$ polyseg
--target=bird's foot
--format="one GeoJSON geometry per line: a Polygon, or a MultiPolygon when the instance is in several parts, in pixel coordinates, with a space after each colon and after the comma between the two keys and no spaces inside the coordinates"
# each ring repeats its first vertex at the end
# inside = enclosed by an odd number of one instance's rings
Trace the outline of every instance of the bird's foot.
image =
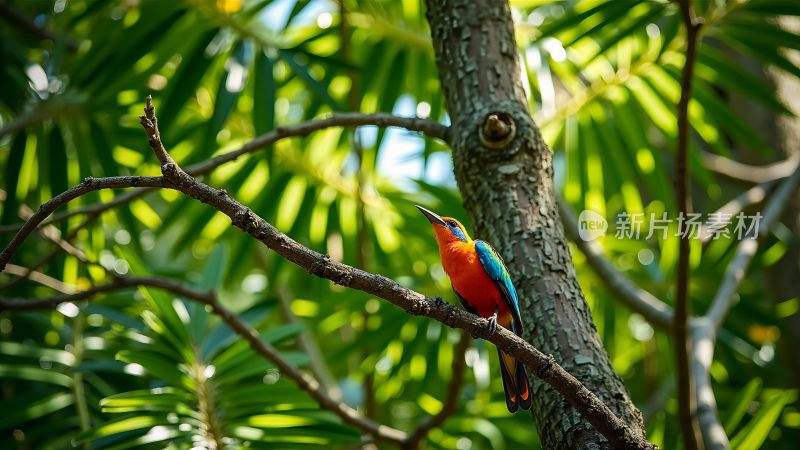
{"type": "Polygon", "coordinates": [[[441,307],[445,302],[441,296],[437,296],[435,297],[434,298],[435,304],[437,307],[441,307]]]}
{"type": "Polygon", "coordinates": [[[488,318],[488,322],[487,327],[489,334],[489,336],[491,336],[496,332],[497,328],[497,312],[495,312],[492,316],[488,318]]]}

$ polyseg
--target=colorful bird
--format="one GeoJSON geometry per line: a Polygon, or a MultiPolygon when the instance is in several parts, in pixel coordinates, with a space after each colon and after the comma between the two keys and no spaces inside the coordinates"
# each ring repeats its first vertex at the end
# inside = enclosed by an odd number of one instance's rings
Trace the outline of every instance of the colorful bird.
{"type": "MultiPolygon", "coordinates": [[[[432,224],[439,249],[443,267],[451,281],[454,292],[465,309],[489,320],[490,329],[493,333],[498,323],[518,335],[522,334],[523,329],[516,291],[502,258],[488,243],[480,240],[472,240],[461,223],[451,217],[442,217],[423,207],[416,206],[432,224]]],[[[524,366],[514,358],[498,350],[507,406],[510,412],[515,412],[520,408],[527,410],[531,405],[530,387],[524,366]]]]}

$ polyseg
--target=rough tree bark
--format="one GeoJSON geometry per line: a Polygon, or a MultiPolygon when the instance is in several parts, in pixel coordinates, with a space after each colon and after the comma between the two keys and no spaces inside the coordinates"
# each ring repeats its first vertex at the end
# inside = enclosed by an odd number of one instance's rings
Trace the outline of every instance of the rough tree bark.
{"type": "MultiPolygon", "coordinates": [[[[452,123],[451,139],[456,178],[476,235],[491,242],[505,259],[519,292],[525,328],[524,339],[563,362],[564,367],[594,392],[635,432],[643,434],[642,416],[631,401],[625,387],[615,372],[597,334],[590,312],[578,283],[558,212],[552,180],[552,155],[531,117],[522,84],[510,8],[505,0],[427,0],[427,14],[441,82],[452,123]]],[[[534,378],[534,415],[543,448],[597,449],[608,447],[607,442],[549,386],[534,378]]]]}

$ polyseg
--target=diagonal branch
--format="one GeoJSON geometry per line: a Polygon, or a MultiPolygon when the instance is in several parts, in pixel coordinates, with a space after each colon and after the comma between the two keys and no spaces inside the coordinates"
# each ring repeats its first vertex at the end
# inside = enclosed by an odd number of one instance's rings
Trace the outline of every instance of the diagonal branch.
{"type": "Polygon", "coordinates": [[[11,6],[6,0],[0,0],[0,18],[24,32],[36,38],[43,40],[48,39],[57,43],[61,41],[70,52],[76,52],[79,48],[80,42],[71,36],[54,31],[45,25],[41,25],[25,14],[11,6]]]}
{"type": "Polygon", "coordinates": [[[119,177],[95,178],[88,177],[80,184],[58,195],[42,205],[39,209],[19,230],[6,247],[0,254],[0,273],[4,270],[7,263],[25,239],[36,229],[39,224],[57,208],[87,193],[95,190],[140,187],[165,187],[164,179],[160,177],[121,176],[119,177]]]}
{"type": "Polygon", "coordinates": [[[343,402],[335,400],[328,396],[317,380],[306,374],[283,358],[277,349],[260,338],[258,332],[245,323],[239,316],[233,313],[222,305],[213,291],[201,291],[181,284],[170,279],[148,276],[118,276],[110,283],[94,286],[87,290],[75,294],[59,295],[41,299],[7,298],[0,298],[0,311],[27,311],[45,308],[53,308],[62,303],[88,300],[99,294],[141,286],[151,287],[165,290],[179,296],[208,305],[213,313],[217,315],[240,336],[245,339],[256,352],[276,365],[285,374],[319,403],[321,407],[331,411],[341,418],[344,422],[389,442],[400,444],[404,442],[407,436],[405,432],[380,424],[362,416],[355,410],[343,402]]]}
{"type": "MultiPolygon", "coordinates": [[[[487,321],[451,305],[438,305],[436,301],[403,287],[389,278],[364,271],[332,260],[327,256],[303,246],[278,230],[262,218],[234,199],[224,190],[213,189],[193,178],[170,160],[169,156],[161,154],[162,170],[167,186],[208,204],[231,218],[233,225],[249,234],[286,259],[307,270],[312,274],[332,281],[342,286],[357,289],[389,301],[413,315],[423,315],[437,320],[449,326],[460,328],[475,336],[489,340],[505,352],[523,362],[533,374],[552,386],[615,447],[627,448],[651,449],[655,447],[632,430],[609,409],[599,398],[559,365],[551,355],[547,356],[515,334],[502,327],[490,335],[487,321]]],[[[160,153],[162,146],[158,139],[158,131],[152,106],[148,105],[145,115],[139,118],[156,153],[160,153]]]]}
{"type": "MultiPolygon", "coordinates": [[[[778,183],[777,179],[763,182],[756,185],[729,201],[711,214],[723,215],[730,218],[743,211],[748,207],[763,202],[778,183]]],[[[711,232],[711,226],[715,224],[709,220],[701,226],[700,240],[704,245],[711,241],[715,234],[711,232]]],[[[795,164],[794,169],[799,165],[795,164]]]]}
{"type": "Polygon", "coordinates": [[[791,175],[800,160],[800,153],[794,154],[785,160],[762,166],[758,166],[746,164],[718,155],[708,152],[701,152],[700,155],[704,166],[708,169],[722,176],[738,182],[749,183],[765,183],[774,180],[787,177],[791,175]]]}
{"type": "Polygon", "coordinates": [[[674,313],[671,307],[646,290],[639,287],[623,274],[619,272],[605,256],[602,247],[593,241],[586,241],[580,238],[578,224],[573,212],[563,200],[558,198],[559,214],[569,237],[587,258],[587,262],[619,300],[626,304],[629,308],[645,317],[652,325],[664,329],[668,329],[672,322],[674,313]]]}
{"type": "MultiPolygon", "coordinates": [[[[56,246],[47,254],[42,257],[27,269],[32,272],[37,270],[49,262],[59,254],[63,248],[62,246],[56,246]]],[[[100,214],[91,214],[82,222],[75,227],[63,240],[65,242],[69,242],[77,236],[81,230],[89,225],[99,218],[100,214]]],[[[21,278],[12,281],[4,285],[0,286],[0,290],[8,289],[24,281],[27,277],[27,274],[21,278]]],[[[130,191],[123,195],[137,192],[138,191],[130,191]]],[[[29,221],[32,216],[29,216],[29,221]]]]}
{"type": "MultiPolygon", "coordinates": [[[[56,227],[52,225],[39,227],[39,231],[41,235],[55,244],[63,250],[66,254],[73,256],[83,263],[88,264],[96,264],[96,263],[89,261],[85,253],[80,249],[71,244],[67,239],[62,238],[61,231],[56,227]]],[[[27,205],[22,204],[20,208],[20,217],[25,220],[27,220],[35,213],[27,205]]]]}
{"type": "Polygon", "coordinates": [[[471,343],[471,339],[468,333],[462,331],[459,341],[454,351],[452,364],[451,377],[442,409],[436,414],[423,419],[409,435],[403,447],[404,449],[413,450],[420,448],[427,434],[433,429],[442,425],[448,417],[455,413],[458,406],[458,402],[463,382],[466,364],[465,354],[471,343]]]}
{"type": "MultiPolygon", "coordinates": [[[[735,295],[739,285],[743,279],[747,269],[759,246],[757,239],[746,239],[741,241],[731,262],[728,267],[718,290],[706,315],[713,323],[715,330],[720,329],[725,317],[735,301],[735,295]]],[[[800,166],[797,166],[792,176],[783,181],[767,204],[758,227],[758,239],[763,239],[768,233],[773,224],[777,221],[786,204],[800,184],[800,166]]]]}
{"type": "Polygon", "coordinates": [[[702,431],[702,435],[705,446],[709,450],[727,450],[729,446],[729,440],[718,418],[716,402],[710,379],[710,369],[713,359],[716,334],[713,323],[707,316],[691,319],[689,326],[691,331],[692,349],[691,358],[693,382],[696,390],[697,416],[702,431]]]}
{"type": "MultiPolygon", "coordinates": [[[[18,273],[19,277],[1,286],[0,290],[4,290],[13,287],[27,279],[37,281],[37,276],[41,281],[41,274],[37,270],[46,264],[59,254],[62,250],[66,253],[76,258],[82,263],[95,265],[107,270],[104,266],[94,261],[90,261],[82,250],[72,245],[70,241],[77,236],[78,232],[87,225],[93,222],[98,216],[91,216],[80,224],[63,239],[60,230],[52,225],[43,225],[39,228],[40,234],[57,245],[48,253],[31,266],[23,269],[23,273],[18,273]]],[[[22,204],[20,213],[21,217],[26,220],[30,219],[34,213],[27,205],[22,204]]],[[[6,269],[8,272],[10,265],[6,269]]]]}
{"type": "Polygon", "coordinates": [[[66,294],[75,292],[75,287],[41,272],[33,270],[29,268],[20,266],[13,264],[7,264],[4,273],[14,275],[23,279],[27,279],[41,285],[62,293],[66,293],[66,294]]]}

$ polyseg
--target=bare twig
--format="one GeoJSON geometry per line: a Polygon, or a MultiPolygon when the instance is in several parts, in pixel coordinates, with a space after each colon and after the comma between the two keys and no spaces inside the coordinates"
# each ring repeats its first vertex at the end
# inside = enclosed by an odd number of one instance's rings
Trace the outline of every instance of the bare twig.
{"type": "MultiPolygon", "coordinates": [[[[87,225],[93,222],[98,216],[90,216],[89,218],[73,230],[66,238],[62,238],[60,230],[52,225],[44,225],[38,228],[40,232],[43,236],[57,245],[57,248],[53,248],[48,254],[41,258],[31,266],[25,269],[23,273],[19,274],[19,277],[1,286],[0,291],[13,287],[28,279],[35,281],[46,275],[38,273],[38,269],[46,264],[59,254],[61,250],[77,259],[82,263],[94,265],[106,270],[108,270],[98,262],[89,260],[85,253],[80,249],[72,245],[70,241],[77,236],[78,232],[87,225]]],[[[26,220],[30,219],[34,213],[27,205],[23,204],[20,209],[20,216],[26,220]]],[[[66,291],[59,290],[61,293],[66,291]]]]}
{"type": "Polygon", "coordinates": [[[40,208],[20,229],[8,245],[0,254],[0,273],[4,270],[7,263],[22,243],[36,228],[39,224],[57,208],[93,190],[138,187],[164,187],[164,181],[162,177],[123,176],[119,177],[95,178],[87,177],[82,183],[56,196],[44,204],[40,208]]]}
{"type": "Polygon", "coordinates": [[[70,285],[43,273],[24,267],[13,264],[7,264],[4,273],[14,275],[21,278],[30,280],[59,292],[67,294],[75,292],[76,288],[74,286],[70,285]]]}
{"type": "Polygon", "coordinates": [[[425,438],[429,432],[435,428],[441,426],[447,419],[457,411],[459,397],[463,383],[466,364],[465,354],[471,343],[471,339],[468,333],[462,331],[459,342],[454,350],[451,374],[451,378],[449,382],[446,396],[444,400],[442,409],[436,414],[423,419],[409,435],[403,446],[404,449],[413,450],[420,448],[425,438]]]}
{"type": "Polygon", "coordinates": [[[68,295],[59,295],[38,299],[12,298],[0,298],[0,311],[27,311],[55,307],[62,303],[90,300],[94,295],[140,286],[146,286],[165,290],[179,296],[203,303],[211,307],[213,313],[217,315],[240,336],[246,340],[255,351],[273,363],[324,408],[333,412],[346,423],[363,430],[383,440],[399,444],[404,442],[407,436],[405,432],[385,426],[363,417],[356,411],[343,402],[335,400],[327,395],[316,380],[285,360],[275,348],[261,339],[258,332],[245,323],[241,318],[221,305],[213,291],[201,291],[165,278],[146,276],[119,276],[109,283],[95,286],[85,291],[68,295]]]}
{"type": "Polygon", "coordinates": [[[260,338],[259,334],[236,315],[222,306],[214,295],[211,295],[207,304],[211,307],[213,312],[219,316],[233,329],[248,342],[255,351],[272,361],[281,371],[292,379],[299,387],[307,392],[324,408],[333,412],[344,422],[360,429],[381,440],[396,443],[401,443],[406,439],[407,433],[381,424],[363,416],[344,402],[333,399],[324,392],[317,380],[303,372],[281,357],[278,351],[260,338]]]}
{"type": "MultiPolygon", "coordinates": [[[[68,242],[75,238],[81,230],[95,221],[99,217],[99,213],[89,215],[86,219],[75,227],[62,241],[68,242]]],[[[33,271],[37,270],[49,262],[59,254],[63,247],[58,246],[53,248],[50,252],[41,258],[28,268],[28,270],[33,271]]],[[[4,285],[0,286],[0,290],[8,289],[21,283],[28,277],[24,276],[14,280],[4,285]]]]}
{"type": "MultiPolygon", "coordinates": [[[[252,153],[267,147],[285,138],[305,136],[314,132],[331,127],[353,127],[364,126],[397,127],[412,131],[421,132],[428,136],[440,139],[446,142],[449,140],[449,127],[426,119],[406,117],[400,117],[384,113],[367,114],[363,113],[338,113],[326,118],[316,119],[289,126],[281,126],[246,143],[237,149],[189,166],[185,168],[185,172],[192,176],[205,175],[224,164],[234,161],[243,155],[252,153]]],[[[70,217],[81,214],[100,214],[111,209],[127,203],[153,190],[147,188],[124,193],[110,202],[87,205],[76,209],[53,215],[44,225],[62,221],[70,217]]],[[[18,231],[25,223],[19,223],[0,226],[0,233],[18,231]]]]}
{"type": "MultiPolygon", "coordinates": [[[[677,274],[677,286],[673,327],[673,336],[677,378],[679,419],[685,450],[697,450],[703,448],[702,441],[697,421],[695,399],[691,369],[689,362],[691,349],[690,337],[688,333],[688,319],[691,314],[691,304],[689,290],[689,276],[690,237],[686,230],[685,220],[680,227],[679,252],[677,274]]],[[[694,16],[690,0],[678,0],[687,36],[687,45],[685,62],[681,77],[681,94],[677,108],[677,154],[675,164],[676,203],[683,217],[687,217],[692,210],[688,157],[690,125],[688,119],[688,109],[692,94],[692,81],[699,37],[700,24],[694,16]]]]}
{"type": "MultiPolygon", "coordinates": [[[[76,258],[81,262],[87,264],[97,264],[88,260],[86,254],[80,249],[71,244],[70,242],[62,238],[60,230],[53,225],[39,227],[39,231],[42,236],[54,243],[66,253],[76,258]]],[[[20,208],[20,217],[25,220],[28,220],[35,212],[23,203],[20,208]]]]}
{"type": "Polygon", "coordinates": [[[209,294],[182,285],[174,281],[165,278],[134,276],[117,276],[110,283],[95,285],[83,291],[67,294],[61,294],[43,298],[0,298],[0,311],[28,311],[44,309],[52,309],[63,303],[73,303],[88,300],[99,294],[106,293],[141,286],[145,286],[163,289],[181,296],[193,299],[206,299],[209,294]]]}
{"type": "Polygon", "coordinates": [[[701,152],[700,155],[705,167],[714,172],[729,179],[750,184],[764,183],[786,177],[790,176],[800,160],[800,153],[795,154],[782,161],[762,166],[758,166],[746,164],[718,155],[708,152],[701,152]]]}
{"type": "Polygon", "coordinates": [[[1,18],[21,30],[39,39],[48,39],[57,42],[62,41],[66,48],[72,52],[78,51],[79,43],[74,37],[58,33],[43,25],[38,25],[31,19],[21,12],[12,7],[6,0],[0,0],[0,18],[1,18]]]}
{"type": "Polygon", "coordinates": [[[710,368],[713,361],[714,348],[716,337],[716,331],[712,322],[708,317],[692,318],[690,324],[692,343],[691,361],[693,368],[693,376],[696,392],[697,414],[705,447],[709,450],[727,450],[729,446],[729,440],[718,418],[716,402],[710,379],[710,368]]]}
{"type": "MultiPolygon", "coordinates": [[[[735,301],[737,288],[743,279],[747,269],[759,246],[757,239],[744,239],[739,243],[734,256],[726,271],[721,283],[706,315],[712,322],[716,331],[720,328],[725,317],[735,301]]],[[[800,167],[798,167],[792,176],[783,182],[769,201],[758,225],[758,238],[765,237],[774,223],[778,218],[785,205],[800,183],[800,167]]]]}
{"type": "Polygon", "coordinates": [[[579,237],[579,226],[572,210],[562,199],[558,199],[559,212],[566,231],[570,238],[586,257],[589,264],[613,293],[633,311],[639,313],[653,325],[663,329],[669,329],[674,313],[671,307],[647,291],[634,284],[630,279],[618,271],[605,256],[602,247],[593,241],[585,241],[579,237]]]}
{"type": "MultiPolygon", "coordinates": [[[[728,202],[712,213],[721,217],[732,217],[750,206],[763,202],[777,184],[779,180],[771,180],[756,185],[741,194],[728,202]]],[[[701,228],[700,240],[704,244],[708,243],[715,235],[711,231],[712,222],[708,220],[701,228]]]]}
{"type": "MultiPolygon", "coordinates": [[[[126,192],[116,197],[109,202],[91,204],[54,214],[46,220],[42,222],[41,226],[51,225],[77,215],[87,215],[97,217],[104,212],[125,204],[150,192],[154,192],[154,188],[142,188],[126,192]]],[[[9,224],[0,226],[0,233],[6,233],[18,231],[25,223],[21,223],[9,224]]]]}

